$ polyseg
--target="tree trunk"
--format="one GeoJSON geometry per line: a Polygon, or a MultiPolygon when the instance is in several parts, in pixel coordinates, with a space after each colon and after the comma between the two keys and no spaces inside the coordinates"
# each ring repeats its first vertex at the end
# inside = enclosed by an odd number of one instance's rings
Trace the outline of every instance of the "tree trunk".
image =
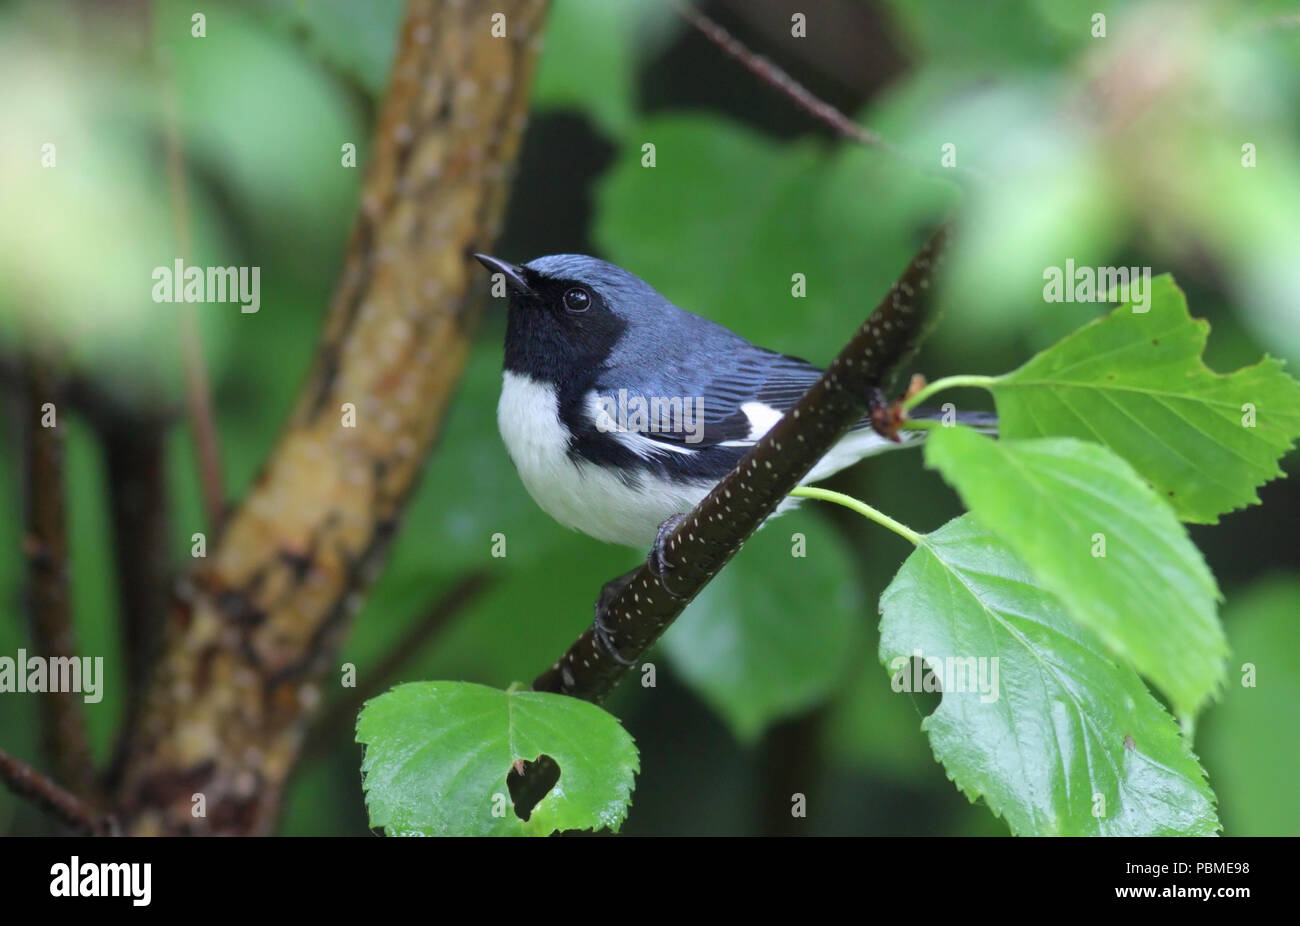
{"type": "Polygon", "coordinates": [[[265,834],[275,824],[282,791],[324,686],[337,679],[336,652],[351,618],[376,575],[459,380],[481,308],[481,273],[467,255],[490,247],[499,225],[526,116],[545,0],[500,0],[490,7],[478,3],[412,0],[407,11],[345,265],[312,370],[278,446],[213,547],[177,593],[168,613],[164,652],[152,680],[126,762],[117,806],[126,832],[138,834],[265,834]],[[493,36],[493,14],[504,13],[507,37],[493,36]]]}

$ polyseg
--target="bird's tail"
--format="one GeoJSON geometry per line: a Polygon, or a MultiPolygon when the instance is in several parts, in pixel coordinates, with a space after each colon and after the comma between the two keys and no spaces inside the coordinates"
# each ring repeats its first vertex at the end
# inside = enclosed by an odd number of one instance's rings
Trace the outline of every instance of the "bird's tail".
{"type": "MultiPolygon", "coordinates": [[[[898,442],[877,434],[868,418],[864,418],[814,466],[800,483],[807,484],[817,482],[867,457],[919,443],[927,435],[924,429],[903,429],[898,432],[898,442]]],[[[983,411],[955,412],[955,422],[975,428],[985,434],[997,435],[997,414],[983,411]]],[[[919,408],[909,413],[910,418],[943,421],[945,414],[941,409],[919,408]]]]}
{"type": "MultiPolygon", "coordinates": [[[[954,415],[956,423],[971,427],[980,432],[994,436],[998,435],[998,419],[996,413],[985,411],[956,411],[954,415]]],[[[920,407],[907,413],[907,417],[912,419],[941,421],[946,417],[943,410],[930,407],[920,407]]],[[[904,429],[899,432],[901,440],[919,439],[925,432],[919,429],[908,430],[904,429]]],[[[874,430],[870,417],[866,415],[850,431],[874,430]]]]}
{"type": "MultiPolygon", "coordinates": [[[[971,427],[980,432],[996,436],[998,432],[998,419],[996,413],[985,411],[959,411],[955,413],[956,423],[971,427]]],[[[908,417],[916,419],[929,420],[943,420],[944,412],[938,409],[921,407],[908,412],[908,417]]]]}

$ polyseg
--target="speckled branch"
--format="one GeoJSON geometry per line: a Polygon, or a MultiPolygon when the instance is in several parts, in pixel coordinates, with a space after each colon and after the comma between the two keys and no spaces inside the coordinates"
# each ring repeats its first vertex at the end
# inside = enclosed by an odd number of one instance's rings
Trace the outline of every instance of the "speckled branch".
{"type": "Polygon", "coordinates": [[[289,424],[257,479],[168,610],[164,655],[155,672],[117,798],[128,833],[261,834],[273,827],[282,790],[327,682],[337,678],[336,649],[384,555],[459,381],[483,301],[469,254],[489,249],[499,225],[526,117],[545,0],[500,0],[492,5],[444,0],[410,0],[342,276],[334,295],[315,363],[289,424]],[[506,37],[492,35],[493,15],[505,14],[506,37]]]}
{"type": "MultiPolygon", "coordinates": [[[[872,394],[915,345],[931,314],[932,278],[947,238],[946,226],[933,235],[849,343],[793,408],[757,443],[737,465],[689,514],[667,541],[668,580],[676,596],[666,591],[656,572],[644,566],[610,606],[605,620],[617,650],[628,660],[640,658],[827,451],[863,416],[872,394]]],[[[533,688],[599,702],[622,680],[630,668],[609,657],[589,628],[552,667],[535,679],[533,688]]]]}

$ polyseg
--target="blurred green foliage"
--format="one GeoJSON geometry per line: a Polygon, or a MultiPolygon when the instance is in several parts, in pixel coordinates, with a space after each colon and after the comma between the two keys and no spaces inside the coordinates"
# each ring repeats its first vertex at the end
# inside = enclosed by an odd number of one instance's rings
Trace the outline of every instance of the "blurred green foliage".
{"type": "Polygon", "coordinates": [[[1259,580],[1244,593],[1230,600],[1225,614],[1235,658],[1223,703],[1208,715],[1197,736],[1203,759],[1219,797],[1220,813],[1227,833],[1239,835],[1300,835],[1300,803],[1295,799],[1296,783],[1300,778],[1300,752],[1296,743],[1295,707],[1300,697],[1300,649],[1296,645],[1295,616],[1300,613],[1300,582],[1292,575],[1274,575],[1259,580]]]}
{"type": "MultiPolygon", "coordinates": [[[[1115,2],[1107,11],[1107,37],[1092,37],[1091,4],[1042,0],[898,0],[877,4],[889,33],[870,37],[827,25],[831,5],[808,1],[809,38],[789,38],[789,13],[757,25],[743,3],[713,10],[798,76],[816,79],[821,43],[887,42],[908,60],[904,74],[884,85],[855,87],[859,121],[882,133],[899,154],[842,145],[738,66],[727,73],[732,95],[772,114],[760,123],[685,100],[648,111],[642,101],[671,49],[693,69],[720,55],[654,2],[555,0],[521,169],[569,197],[548,221],[508,224],[502,255],[521,261],[584,239],[679,302],[767,346],[824,363],[874,305],[930,225],[957,209],[963,226],[943,295],[948,313],[912,367],[928,375],[1005,372],[1106,307],[1042,302],[1043,268],[1064,263],[1146,265],[1176,274],[1194,315],[1211,318],[1210,366],[1234,369],[1266,353],[1300,361],[1300,180],[1292,169],[1300,149],[1300,30],[1269,24],[1291,4],[1115,2]],[[576,149],[610,152],[606,169],[575,175],[576,149]],[[791,274],[807,275],[808,297],[791,297],[791,274]],[[656,167],[640,166],[645,143],[656,145],[656,167]],[[961,173],[939,165],[951,142],[961,173]],[[1241,166],[1245,143],[1255,145],[1257,167],[1241,166]]],[[[18,325],[35,319],[74,344],[73,358],[109,388],[135,399],[173,402],[179,397],[175,307],[149,301],[149,270],[177,254],[163,154],[166,98],[151,59],[171,66],[186,157],[192,263],[262,267],[262,310],[253,316],[216,304],[200,309],[230,494],[238,498],[269,451],[306,370],[341,259],[363,172],[340,167],[341,146],[353,142],[363,167],[401,4],[281,1],[207,4],[207,38],[190,38],[191,7],[162,0],[144,25],[107,18],[79,30],[77,4],[28,0],[0,8],[0,83],[8,96],[0,173],[0,349],[13,350],[18,325]],[[58,141],[58,169],[36,168],[44,141],[58,141]]],[[[1006,833],[1006,826],[964,799],[933,760],[919,721],[935,704],[892,693],[874,654],[877,597],[907,554],[906,544],[836,514],[812,509],[766,527],[657,650],[658,688],[627,684],[609,704],[637,740],[643,763],[625,832],[1006,833]],[[809,793],[809,819],[789,821],[789,793],[809,793]],[[808,558],[788,556],[793,531],[808,535],[808,558]]],[[[492,305],[447,426],[390,558],[340,657],[361,675],[468,569],[489,570],[495,584],[390,681],[460,679],[502,686],[534,677],[588,624],[596,590],[639,557],[568,532],[539,512],[515,477],[494,424],[503,318],[492,305]],[[494,533],[507,536],[508,556],[490,557],[494,533]]],[[[1297,694],[1300,592],[1292,520],[1300,494],[1285,481],[1264,487],[1260,506],[1193,533],[1224,589],[1227,634],[1237,656],[1260,666],[1257,689],[1231,689],[1206,715],[1197,740],[1229,832],[1298,832],[1297,731],[1286,712],[1297,694]]],[[[82,649],[106,657],[108,695],[88,712],[98,755],[105,759],[121,704],[115,589],[100,453],[87,427],[74,421],[68,440],[72,577],[82,649]]],[[[307,756],[288,795],[283,833],[364,833],[357,745],[343,740],[307,756]]],[[[898,453],[844,475],[836,484],[924,531],[960,512],[954,495],[910,453],[898,453]]],[[[201,521],[192,449],[182,428],[170,440],[169,485],[178,568],[201,521]]],[[[0,520],[0,655],[24,646],[18,516],[0,520]]],[[[0,744],[37,759],[32,698],[10,694],[0,701],[0,744]]],[[[0,491],[20,510],[13,403],[0,404],[0,491]]],[[[38,832],[43,822],[0,791],[0,832],[38,832]]]]}

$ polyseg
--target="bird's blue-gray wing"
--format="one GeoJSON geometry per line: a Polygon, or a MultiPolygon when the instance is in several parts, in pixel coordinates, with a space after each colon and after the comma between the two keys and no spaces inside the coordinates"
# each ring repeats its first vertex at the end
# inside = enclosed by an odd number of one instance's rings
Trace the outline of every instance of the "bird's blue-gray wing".
{"type": "Polygon", "coordinates": [[[603,377],[596,391],[613,421],[673,450],[698,450],[721,447],[748,448],[785,414],[822,373],[814,366],[797,358],[751,348],[730,353],[722,364],[694,366],[690,378],[678,377],[670,384],[667,378],[648,389],[631,389],[618,381],[617,374],[603,377]]]}
{"type": "MultiPolygon", "coordinates": [[[[641,435],[671,451],[736,448],[740,456],[792,408],[823,371],[802,359],[746,346],[721,369],[690,387],[675,386],[676,395],[653,396],[623,387],[625,401],[638,394],[646,408],[659,410],[631,423],[641,435]],[[643,420],[652,426],[639,428],[643,420]],[[683,415],[674,414],[680,406],[683,415]]],[[[997,415],[980,411],[956,412],[955,420],[987,433],[997,434],[997,415]]],[[[628,401],[617,407],[618,390],[606,387],[599,390],[611,409],[628,407],[628,401]]],[[[941,419],[944,413],[937,409],[919,408],[912,411],[909,417],[941,419]]],[[[870,416],[865,416],[854,425],[851,432],[871,428],[870,416]]]]}

